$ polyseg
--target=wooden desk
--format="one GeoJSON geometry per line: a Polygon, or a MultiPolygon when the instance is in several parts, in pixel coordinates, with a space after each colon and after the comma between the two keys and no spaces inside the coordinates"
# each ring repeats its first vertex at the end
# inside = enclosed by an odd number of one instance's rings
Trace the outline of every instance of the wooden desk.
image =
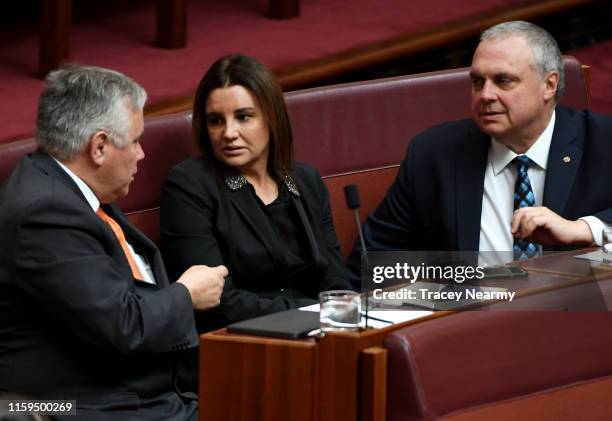
{"type": "MultiPolygon", "coordinates": [[[[360,384],[369,386],[373,384],[386,385],[385,351],[380,347],[384,337],[389,331],[442,316],[447,313],[439,312],[425,318],[407,322],[387,328],[358,333],[332,333],[321,339],[283,340],[227,333],[224,329],[200,336],[200,420],[293,420],[297,421],[358,420],[358,413],[373,409],[359,406],[360,384]],[[368,382],[361,381],[359,368],[366,365],[369,378],[368,382]]],[[[371,418],[361,416],[362,421],[371,418]]]]}
{"type": "MultiPolygon", "coordinates": [[[[43,78],[48,72],[57,68],[64,62],[70,59],[70,29],[72,24],[73,0],[41,0],[40,11],[39,58],[38,75],[43,78]]],[[[175,49],[185,47],[186,43],[187,7],[186,0],[157,0],[156,29],[157,27],[156,43],[159,47],[175,49]]]]}
{"type": "MultiPolygon", "coordinates": [[[[73,5],[73,0],[41,0],[40,13],[39,58],[38,75],[43,78],[50,71],[59,67],[64,61],[68,61],[70,56],[70,28],[72,23],[73,5]]],[[[157,0],[156,27],[156,45],[161,48],[176,49],[185,47],[187,43],[187,0],[157,0]]],[[[300,8],[299,0],[269,0],[267,16],[274,19],[287,19],[299,16],[300,8]]]]}
{"type": "MultiPolygon", "coordinates": [[[[331,333],[321,339],[283,340],[228,333],[223,329],[200,336],[200,419],[205,421],[228,420],[262,420],[335,421],[374,420],[381,421],[385,419],[386,373],[386,350],[381,347],[384,337],[391,331],[439,317],[452,317],[453,312],[437,312],[430,316],[381,329],[357,333],[331,333]]],[[[590,263],[573,259],[574,252],[542,257],[522,264],[530,273],[528,278],[512,281],[515,289],[519,290],[523,305],[546,305],[545,309],[564,310],[566,302],[581,302],[585,296],[597,300],[597,289],[602,282],[612,291],[612,271],[592,270],[590,263]]],[[[504,310],[503,303],[497,303],[498,309],[504,310]]]]}

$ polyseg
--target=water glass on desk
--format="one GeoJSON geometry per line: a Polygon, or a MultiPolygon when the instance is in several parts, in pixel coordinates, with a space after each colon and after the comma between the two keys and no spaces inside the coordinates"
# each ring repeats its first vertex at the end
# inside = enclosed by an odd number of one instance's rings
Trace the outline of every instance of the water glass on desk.
{"type": "Polygon", "coordinates": [[[607,263],[612,263],[612,229],[604,229],[602,234],[602,243],[603,261],[607,263]]]}
{"type": "Polygon", "coordinates": [[[359,330],[361,302],[360,296],[357,292],[346,290],[332,290],[319,293],[320,303],[320,327],[323,332],[338,331],[355,331],[359,330]]]}

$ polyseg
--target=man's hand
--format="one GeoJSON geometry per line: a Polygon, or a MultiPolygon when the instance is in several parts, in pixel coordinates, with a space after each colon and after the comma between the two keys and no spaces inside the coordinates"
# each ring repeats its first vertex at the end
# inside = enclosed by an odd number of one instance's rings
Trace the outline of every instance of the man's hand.
{"type": "Polygon", "coordinates": [[[228,269],[224,266],[210,267],[203,265],[195,265],[186,270],[176,282],[182,283],[188,289],[195,310],[205,310],[217,306],[220,302],[220,296],[225,282],[224,277],[228,275],[228,269]]]}
{"type": "Polygon", "coordinates": [[[594,241],[589,225],[584,221],[579,219],[574,221],[563,218],[546,207],[523,207],[515,211],[513,217],[511,227],[512,235],[516,238],[522,239],[540,244],[547,245],[590,244],[594,241]]]}

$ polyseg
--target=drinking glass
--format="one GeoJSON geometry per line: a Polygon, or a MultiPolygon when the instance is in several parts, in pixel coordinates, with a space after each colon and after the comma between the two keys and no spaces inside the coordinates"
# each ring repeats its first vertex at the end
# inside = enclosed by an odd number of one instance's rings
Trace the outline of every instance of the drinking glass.
{"type": "Polygon", "coordinates": [[[319,293],[320,303],[320,327],[323,332],[338,331],[355,331],[359,330],[361,301],[360,296],[357,292],[346,290],[332,290],[319,293]]]}

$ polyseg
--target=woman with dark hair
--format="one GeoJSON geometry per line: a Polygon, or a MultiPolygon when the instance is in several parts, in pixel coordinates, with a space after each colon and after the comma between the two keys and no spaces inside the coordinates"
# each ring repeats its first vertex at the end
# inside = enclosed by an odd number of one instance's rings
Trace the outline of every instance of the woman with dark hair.
{"type": "Polygon", "coordinates": [[[185,160],[172,170],[163,186],[161,209],[162,252],[170,275],[179,274],[192,265],[201,264],[210,266],[225,265],[229,271],[219,307],[198,316],[198,329],[202,332],[241,320],[314,303],[320,291],[332,289],[350,289],[332,222],[328,193],[318,173],[310,166],[292,162],[292,135],[282,91],[270,71],[255,59],[242,55],[229,55],[215,62],[202,79],[196,93],[193,115],[193,133],[203,156],[185,160]]]}

